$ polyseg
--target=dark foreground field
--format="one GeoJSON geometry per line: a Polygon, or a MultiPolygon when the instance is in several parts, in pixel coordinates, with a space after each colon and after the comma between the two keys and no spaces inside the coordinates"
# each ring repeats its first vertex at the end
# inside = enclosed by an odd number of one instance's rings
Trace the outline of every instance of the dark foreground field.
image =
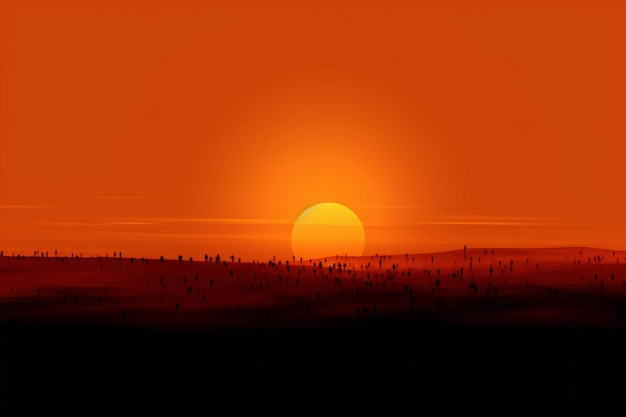
{"type": "Polygon", "coordinates": [[[136,329],[72,324],[7,323],[1,326],[0,352],[7,358],[38,361],[73,360],[171,361],[212,362],[226,359],[242,361],[319,361],[342,362],[358,361],[387,362],[426,362],[434,360],[457,362],[484,361],[488,362],[505,361],[626,361],[626,331],[545,327],[465,326],[396,317],[374,317],[355,323],[348,320],[323,327],[291,330],[268,329],[258,330],[185,331],[136,329]]]}
{"type": "Polygon", "coordinates": [[[375,412],[382,415],[399,411],[420,415],[426,412],[489,413],[590,412],[625,410],[626,337],[623,332],[610,330],[457,326],[382,316],[358,323],[338,323],[333,327],[292,330],[261,330],[206,332],[183,332],[72,325],[6,324],[2,325],[2,388],[3,408],[16,411],[103,412],[170,412],[174,414],[189,411],[285,412],[326,414],[331,413],[375,412]]]}
{"type": "Polygon", "coordinates": [[[0,347],[3,393],[16,410],[82,409],[108,411],[141,410],[201,410],[370,411],[408,410],[413,411],[596,411],[622,409],[626,355],[626,258],[625,253],[583,248],[560,249],[471,249],[439,254],[322,260],[322,266],[306,261],[251,263],[106,259],[0,258],[0,347]],[[23,399],[36,392],[39,401],[23,399]]]}

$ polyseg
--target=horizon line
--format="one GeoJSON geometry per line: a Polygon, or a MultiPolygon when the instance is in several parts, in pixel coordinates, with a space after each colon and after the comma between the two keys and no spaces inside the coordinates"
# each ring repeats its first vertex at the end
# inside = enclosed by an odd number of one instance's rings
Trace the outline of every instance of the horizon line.
{"type": "MultiPolygon", "coordinates": [[[[400,256],[417,256],[422,255],[445,254],[464,251],[487,250],[562,250],[566,249],[573,250],[590,250],[626,253],[626,249],[614,249],[606,247],[601,247],[582,245],[564,245],[542,246],[484,246],[468,247],[466,246],[452,249],[417,252],[406,252],[402,253],[398,252],[385,253],[379,252],[369,254],[355,255],[348,255],[336,254],[314,258],[303,258],[303,260],[311,260],[333,258],[363,258],[400,256]]],[[[13,257],[34,258],[38,259],[42,256],[24,255],[12,249],[10,256],[7,250],[1,249],[2,257],[13,257]]],[[[80,257],[83,259],[98,258],[102,258],[109,253],[104,251],[105,255],[97,254],[92,254],[80,257]]],[[[134,257],[126,257],[118,258],[111,256],[109,257],[113,259],[138,259],[134,257]]],[[[77,253],[81,253],[79,250],[63,249],[72,252],[77,257],[77,253]]],[[[68,255],[57,255],[56,258],[73,258],[68,255]]],[[[163,260],[179,260],[177,257],[171,258],[163,256],[163,260]]],[[[152,258],[148,257],[143,257],[143,259],[154,260],[159,260],[159,257],[152,258]]],[[[50,250],[46,251],[36,250],[39,254],[47,252],[54,253],[50,250]]],[[[193,262],[205,263],[199,258],[193,262]]],[[[55,258],[55,255],[49,255],[46,259],[55,258]]],[[[224,256],[223,260],[230,259],[230,256],[224,256]]],[[[278,257],[275,253],[269,257],[278,257]]],[[[252,258],[253,262],[258,260],[252,258]]],[[[242,261],[243,263],[252,261],[242,261]]],[[[236,256],[234,258],[241,258],[236,256]]]]}

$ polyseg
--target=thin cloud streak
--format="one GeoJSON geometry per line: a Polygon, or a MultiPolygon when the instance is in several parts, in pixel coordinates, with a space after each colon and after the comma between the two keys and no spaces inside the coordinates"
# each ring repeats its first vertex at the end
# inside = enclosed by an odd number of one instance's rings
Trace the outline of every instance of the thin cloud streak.
{"type": "Polygon", "coordinates": [[[386,223],[378,223],[365,225],[371,227],[382,227],[415,226],[427,225],[478,226],[535,227],[574,227],[588,225],[588,220],[572,218],[573,217],[563,218],[533,217],[510,216],[504,217],[473,215],[443,215],[441,216],[429,217],[422,220],[411,219],[404,221],[398,221],[386,223]]]}
{"type": "Polygon", "coordinates": [[[28,223],[32,225],[51,226],[70,226],[74,227],[87,226],[110,226],[110,224],[105,222],[48,222],[32,223],[28,223]]]}
{"type": "Polygon", "coordinates": [[[228,224],[265,225],[269,224],[284,225],[293,224],[294,220],[292,219],[279,219],[257,218],[146,218],[145,221],[152,221],[156,223],[198,223],[221,224],[228,224]]]}
{"type": "Polygon", "coordinates": [[[156,223],[150,222],[110,222],[109,225],[153,225],[156,223]]]}
{"type": "Polygon", "coordinates": [[[68,226],[72,227],[91,226],[96,226],[103,227],[119,225],[121,226],[130,225],[128,226],[137,225],[151,225],[156,224],[149,222],[43,222],[39,223],[30,223],[33,224],[45,226],[68,226]]]}
{"type": "Polygon", "coordinates": [[[145,233],[130,233],[129,236],[137,237],[160,238],[188,239],[192,239],[208,241],[218,241],[222,240],[227,241],[248,241],[255,240],[253,241],[282,242],[286,239],[282,237],[270,237],[266,234],[262,233],[245,235],[237,234],[207,234],[200,233],[196,234],[188,233],[163,233],[157,232],[153,233],[147,232],[145,233]]]}
{"type": "Polygon", "coordinates": [[[554,223],[528,222],[517,222],[495,221],[429,221],[425,222],[421,222],[413,223],[411,224],[438,225],[465,225],[488,226],[558,226],[554,223]]]}
{"type": "Polygon", "coordinates": [[[56,226],[107,226],[116,225],[123,226],[127,225],[131,226],[136,225],[162,225],[170,223],[187,223],[225,225],[292,225],[294,220],[284,219],[226,218],[139,218],[131,220],[99,222],[47,222],[35,223],[39,225],[56,226]]]}
{"type": "Polygon", "coordinates": [[[161,199],[167,199],[172,197],[164,196],[77,196],[75,197],[70,197],[71,199],[80,200],[140,200],[161,199]]]}
{"type": "Polygon", "coordinates": [[[434,206],[355,206],[354,209],[359,210],[359,209],[386,210],[415,210],[432,209],[436,209],[440,207],[434,206]]]}
{"type": "Polygon", "coordinates": [[[37,209],[56,208],[60,206],[40,205],[0,205],[0,209],[37,209]]]}

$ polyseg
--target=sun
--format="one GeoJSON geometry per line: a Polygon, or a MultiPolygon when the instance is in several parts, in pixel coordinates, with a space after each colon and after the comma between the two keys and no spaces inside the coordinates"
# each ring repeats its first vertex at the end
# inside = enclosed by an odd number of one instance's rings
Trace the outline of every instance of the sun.
{"type": "Polygon", "coordinates": [[[312,206],[303,211],[294,223],[291,235],[292,250],[295,257],[306,259],[314,259],[339,255],[356,256],[362,255],[365,241],[365,235],[363,226],[357,215],[351,210],[345,206],[334,202],[324,202],[312,206]]]}

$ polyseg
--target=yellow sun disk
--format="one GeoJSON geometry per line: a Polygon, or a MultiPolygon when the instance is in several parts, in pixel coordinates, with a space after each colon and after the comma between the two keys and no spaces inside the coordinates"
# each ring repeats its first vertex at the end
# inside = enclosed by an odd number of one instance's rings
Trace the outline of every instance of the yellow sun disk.
{"type": "Polygon", "coordinates": [[[294,256],[310,259],[339,255],[360,256],[363,251],[365,239],[363,227],[361,222],[354,212],[339,203],[320,203],[305,210],[298,218],[294,224],[292,231],[291,240],[294,256]]]}

